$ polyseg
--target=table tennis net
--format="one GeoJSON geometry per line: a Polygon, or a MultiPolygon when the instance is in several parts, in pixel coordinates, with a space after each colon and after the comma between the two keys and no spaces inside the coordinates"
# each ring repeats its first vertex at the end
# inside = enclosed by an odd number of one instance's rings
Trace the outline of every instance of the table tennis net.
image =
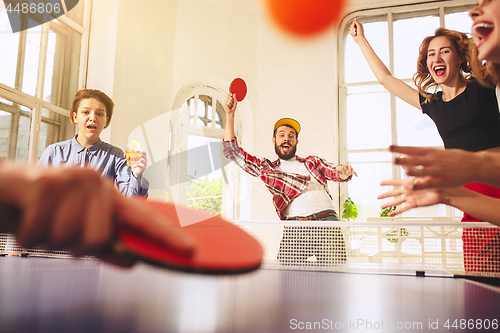
{"type": "MultiPolygon", "coordinates": [[[[236,221],[235,224],[255,237],[263,245],[264,253],[263,268],[347,272],[360,272],[414,274],[421,271],[426,275],[446,276],[461,275],[492,277],[500,277],[500,229],[486,223],[434,222],[401,221],[383,222],[377,221],[364,223],[323,221],[252,221],[246,222],[236,221]]],[[[24,249],[19,246],[12,235],[0,233],[0,255],[17,255],[62,258],[72,257],[67,251],[46,251],[34,248],[24,249]]]]}

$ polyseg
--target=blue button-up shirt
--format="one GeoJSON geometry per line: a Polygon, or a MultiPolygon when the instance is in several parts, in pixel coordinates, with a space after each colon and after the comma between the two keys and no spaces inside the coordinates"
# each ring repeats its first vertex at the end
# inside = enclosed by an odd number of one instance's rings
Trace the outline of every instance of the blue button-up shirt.
{"type": "Polygon", "coordinates": [[[100,171],[102,176],[114,181],[121,193],[128,197],[137,196],[148,197],[149,182],[141,175],[140,179],[136,179],[127,163],[122,150],[99,139],[94,145],[86,148],[79,144],[75,137],[72,139],[52,144],[47,147],[41,157],[38,164],[40,166],[67,167],[76,167],[74,166],[88,167],[100,171]]]}

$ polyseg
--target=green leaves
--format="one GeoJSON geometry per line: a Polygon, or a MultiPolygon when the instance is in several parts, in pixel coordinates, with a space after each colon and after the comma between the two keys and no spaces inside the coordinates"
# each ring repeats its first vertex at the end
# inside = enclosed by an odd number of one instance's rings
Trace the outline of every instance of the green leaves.
{"type": "MultiPolygon", "coordinates": [[[[410,234],[409,233],[405,228],[398,228],[395,230],[393,230],[389,232],[384,235],[386,237],[393,237],[398,236],[398,232],[400,237],[406,237],[410,234]]],[[[395,210],[396,210],[396,206],[392,206],[385,209],[380,212],[380,217],[389,217],[389,213],[395,210]]],[[[397,244],[400,240],[397,238],[387,238],[387,241],[391,243],[397,244]]]]}
{"type": "Polygon", "coordinates": [[[380,217],[386,217],[390,216],[388,214],[393,211],[396,210],[396,206],[392,206],[390,207],[389,207],[385,209],[380,212],[380,217]]]}
{"type": "MultiPolygon", "coordinates": [[[[399,232],[399,236],[403,237],[407,237],[409,234],[409,232],[404,228],[399,228],[397,229],[392,231],[385,234],[386,237],[391,237],[398,236],[398,230],[399,232]]],[[[396,238],[387,238],[387,242],[388,241],[391,243],[398,243],[400,239],[396,238]]]]}
{"type": "Polygon", "coordinates": [[[206,211],[215,215],[220,215],[222,210],[222,179],[213,179],[215,180],[208,181],[194,180],[188,183],[187,196],[186,194],[187,203],[187,207],[206,211]]]}
{"type": "Polygon", "coordinates": [[[343,206],[344,211],[343,212],[342,218],[345,218],[355,220],[358,216],[358,210],[357,205],[353,202],[351,198],[347,198],[344,203],[343,206]]]}

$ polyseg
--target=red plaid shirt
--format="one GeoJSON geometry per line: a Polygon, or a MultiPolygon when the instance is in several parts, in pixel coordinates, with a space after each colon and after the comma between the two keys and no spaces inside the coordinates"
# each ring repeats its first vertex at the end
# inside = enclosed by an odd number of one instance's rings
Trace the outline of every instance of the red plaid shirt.
{"type": "MultiPolygon", "coordinates": [[[[268,189],[273,195],[273,202],[276,210],[280,218],[284,219],[282,213],[292,200],[301,194],[309,184],[311,180],[310,176],[305,176],[297,174],[284,172],[278,169],[280,162],[280,158],[273,162],[265,158],[260,159],[247,153],[238,145],[236,136],[230,141],[223,141],[224,149],[224,155],[235,163],[246,172],[255,177],[260,177],[268,189]]],[[[316,156],[309,156],[305,158],[301,158],[296,155],[297,161],[304,164],[309,173],[323,186],[328,195],[332,198],[329,192],[327,185],[327,180],[342,182],[350,180],[352,176],[345,180],[341,179],[335,170],[337,166],[327,161],[316,156]]]]}

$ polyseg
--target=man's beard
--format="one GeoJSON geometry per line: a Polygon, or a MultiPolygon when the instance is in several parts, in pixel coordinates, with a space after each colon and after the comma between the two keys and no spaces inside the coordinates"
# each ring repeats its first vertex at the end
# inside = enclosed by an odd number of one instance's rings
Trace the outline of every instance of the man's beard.
{"type": "MultiPolygon", "coordinates": [[[[275,152],[279,157],[280,159],[284,160],[288,160],[294,157],[296,153],[297,146],[296,145],[291,148],[287,153],[283,154],[280,149],[281,146],[278,146],[275,142],[275,152]]],[[[290,143],[289,146],[292,146],[290,143]]]]}

